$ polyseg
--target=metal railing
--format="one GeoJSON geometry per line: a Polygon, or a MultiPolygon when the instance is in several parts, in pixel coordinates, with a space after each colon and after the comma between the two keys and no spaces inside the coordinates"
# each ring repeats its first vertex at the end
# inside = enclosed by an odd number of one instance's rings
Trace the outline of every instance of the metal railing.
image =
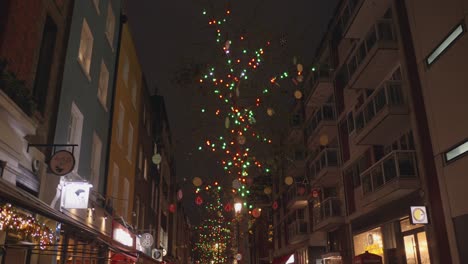
{"type": "Polygon", "coordinates": [[[337,148],[326,148],[319,152],[318,154],[313,160],[308,167],[308,172],[309,172],[308,176],[310,180],[312,180],[316,178],[324,168],[338,166],[339,162],[339,153],[337,148]]]}
{"type": "Polygon", "coordinates": [[[333,217],[343,216],[342,212],[341,211],[341,200],[337,197],[330,197],[325,199],[321,202],[319,206],[313,208],[313,216],[314,224],[317,224],[328,218],[333,217]]]}
{"type": "Polygon", "coordinates": [[[296,183],[292,185],[291,185],[287,191],[286,196],[288,206],[291,202],[298,200],[298,199],[307,200],[307,196],[308,194],[307,190],[308,186],[305,184],[300,183],[296,183]]]}
{"type": "Polygon", "coordinates": [[[319,70],[311,71],[311,78],[306,90],[306,97],[314,93],[318,83],[321,82],[331,82],[331,78],[332,74],[331,75],[331,70],[327,69],[317,69],[319,70]]]}
{"type": "Polygon", "coordinates": [[[362,191],[364,195],[366,195],[376,191],[384,186],[391,181],[399,179],[413,179],[417,177],[417,164],[415,151],[397,150],[398,151],[393,151],[374,164],[362,173],[361,174],[362,191]]]}
{"type": "Polygon", "coordinates": [[[288,224],[288,229],[289,239],[293,238],[295,236],[300,235],[304,235],[308,233],[308,222],[307,222],[304,220],[296,220],[289,225],[288,224]]]}
{"type": "Polygon", "coordinates": [[[309,120],[307,124],[306,123],[306,127],[305,131],[308,137],[312,135],[316,130],[319,126],[322,121],[334,121],[336,118],[334,106],[332,103],[326,103],[319,108],[309,120]]]}
{"type": "Polygon", "coordinates": [[[366,126],[384,107],[389,106],[399,106],[404,105],[404,98],[402,90],[402,81],[387,81],[373,92],[371,96],[367,99],[355,114],[355,127],[357,132],[366,126]]]}
{"type": "Polygon", "coordinates": [[[365,38],[354,51],[350,57],[340,70],[339,74],[342,75],[343,80],[346,83],[351,79],[355,72],[363,62],[369,53],[369,52],[378,42],[383,41],[395,41],[397,35],[394,29],[393,20],[391,19],[380,19],[375,23],[367,34],[365,38]]]}

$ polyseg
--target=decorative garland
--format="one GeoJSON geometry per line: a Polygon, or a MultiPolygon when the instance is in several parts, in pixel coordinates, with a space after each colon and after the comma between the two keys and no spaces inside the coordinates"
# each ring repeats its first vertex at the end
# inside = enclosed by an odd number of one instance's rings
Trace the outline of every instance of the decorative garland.
{"type": "Polygon", "coordinates": [[[20,235],[23,239],[34,242],[38,242],[42,250],[48,245],[54,244],[56,240],[54,232],[48,227],[44,223],[40,223],[36,218],[17,211],[17,210],[13,208],[11,204],[6,204],[0,207],[0,230],[6,232],[13,232],[20,235]]]}

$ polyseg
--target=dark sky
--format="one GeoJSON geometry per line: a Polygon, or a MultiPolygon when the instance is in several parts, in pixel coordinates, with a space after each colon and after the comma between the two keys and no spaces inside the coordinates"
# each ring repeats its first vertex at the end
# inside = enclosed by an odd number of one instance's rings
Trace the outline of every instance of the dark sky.
{"type": "MultiPolygon", "coordinates": [[[[208,17],[202,15],[202,10],[206,9],[210,13],[222,14],[227,4],[230,5],[231,15],[227,28],[231,36],[245,35],[248,40],[248,50],[256,50],[268,41],[272,42],[265,54],[265,62],[253,77],[249,90],[267,85],[269,78],[293,67],[293,57],[306,66],[312,63],[313,55],[326,27],[338,0],[172,0],[168,1],[154,0],[128,0],[127,7],[129,22],[134,38],[141,63],[149,86],[165,97],[173,138],[178,182],[182,183],[186,179],[184,193],[186,211],[196,219],[199,211],[194,204],[192,178],[198,176],[205,180],[222,179],[223,175],[216,156],[195,150],[207,138],[219,135],[224,125],[224,119],[217,118],[213,115],[200,113],[201,108],[209,108],[217,104],[211,93],[203,93],[198,83],[178,85],[172,81],[178,71],[192,65],[216,64],[221,57],[215,41],[216,37],[212,27],[208,25],[208,17]]],[[[277,114],[269,118],[264,111],[257,113],[257,127],[276,140],[287,124],[287,107],[294,103],[292,82],[284,81],[273,93],[271,97],[265,99],[267,105],[274,108],[277,114]]],[[[268,149],[261,150],[268,153],[268,149]]]]}

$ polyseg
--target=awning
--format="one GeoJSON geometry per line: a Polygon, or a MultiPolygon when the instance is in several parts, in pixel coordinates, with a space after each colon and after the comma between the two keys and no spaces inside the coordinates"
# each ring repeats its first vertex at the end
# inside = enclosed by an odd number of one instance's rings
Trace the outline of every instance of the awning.
{"type": "Polygon", "coordinates": [[[273,260],[272,264],[285,264],[291,256],[293,254],[288,254],[274,259],[273,260]]]}
{"type": "Polygon", "coordinates": [[[62,223],[66,224],[84,231],[88,233],[93,236],[97,236],[98,232],[67,215],[51,207],[47,204],[41,200],[31,194],[24,191],[18,188],[14,185],[0,178],[0,199],[2,199],[6,202],[11,203],[15,206],[19,206],[36,213],[62,223]]]}

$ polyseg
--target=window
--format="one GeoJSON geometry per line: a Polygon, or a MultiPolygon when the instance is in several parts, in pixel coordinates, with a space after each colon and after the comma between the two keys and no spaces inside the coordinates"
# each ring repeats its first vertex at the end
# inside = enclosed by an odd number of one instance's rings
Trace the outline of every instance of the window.
{"type": "Polygon", "coordinates": [[[444,158],[447,163],[455,160],[465,154],[468,153],[468,140],[465,140],[463,143],[459,144],[448,151],[444,154],[444,158]]]}
{"type": "Polygon", "coordinates": [[[120,102],[119,106],[119,110],[117,126],[117,141],[120,146],[122,146],[123,134],[123,125],[125,113],[125,109],[122,103],[120,102]]]}
{"type": "Polygon", "coordinates": [[[462,23],[458,25],[452,31],[429,55],[426,60],[426,64],[429,66],[441,55],[459,38],[462,36],[462,35],[466,30],[463,25],[463,23],[462,23]]]}
{"type": "Polygon", "coordinates": [[[132,81],[131,90],[131,97],[132,103],[134,107],[135,108],[136,108],[137,94],[137,85],[136,80],[133,79],[132,81]]]}
{"type": "Polygon", "coordinates": [[[145,157],[144,164],[144,179],[147,180],[148,166],[148,161],[145,157]]]}
{"type": "Polygon", "coordinates": [[[102,142],[96,132],[94,132],[93,137],[93,141],[91,157],[91,183],[93,186],[94,190],[98,190],[99,183],[100,169],[101,158],[102,148],[102,142]]]}
{"type": "Polygon", "coordinates": [[[68,133],[67,140],[68,144],[77,144],[78,146],[74,148],[75,166],[74,171],[75,173],[79,170],[78,169],[80,154],[82,132],[83,124],[83,120],[84,118],[81,112],[74,102],[72,102],[70,118],[68,129],[68,133]]]}
{"type": "Polygon", "coordinates": [[[131,123],[129,123],[128,134],[127,155],[127,159],[131,162],[132,157],[133,143],[133,127],[131,123]]]}
{"type": "Polygon", "coordinates": [[[92,55],[93,43],[93,36],[86,20],[87,19],[83,19],[83,23],[82,27],[80,43],[78,54],[78,61],[82,68],[88,80],[91,80],[90,73],[91,59],[92,55]]]}
{"type": "Polygon", "coordinates": [[[112,184],[112,204],[115,210],[116,208],[117,210],[117,205],[120,203],[116,199],[120,198],[118,197],[119,191],[119,168],[118,166],[114,161],[113,165],[112,184]]]}
{"type": "Polygon", "coordinates": [[[108,41],[111,47],[113,48],[114,37],[115,27],[115,16],[112,7],[111,2],[113,1],[109,1],[108,4],[108,8],[106,25],[106,29],[105,33],[108,41]]]}
{"type": "Polygon", "coordinates": [[[93,0],[93,4],[95,8],[98,15],[100,14],[100,11],[99,6],[100,0],[93,0]]]}
{"type": "Polygon", "coordinates": [[[108,88],[109,76],[109,72],[107,67],[104,62],[104,60],[102,60],[101,64],[101,68],[99,80],[98,93],[98,98],[101,104],[107,112],[107,98],[108,88]]]}
{"type": "Polygon", "coordinates": [[[129,195],[129,181],[125,176],[124,178],[124,182],[123,199],[123,204],[124,206],[122,211],[122,215],[127,221],[128,215],[129,195]]]}

